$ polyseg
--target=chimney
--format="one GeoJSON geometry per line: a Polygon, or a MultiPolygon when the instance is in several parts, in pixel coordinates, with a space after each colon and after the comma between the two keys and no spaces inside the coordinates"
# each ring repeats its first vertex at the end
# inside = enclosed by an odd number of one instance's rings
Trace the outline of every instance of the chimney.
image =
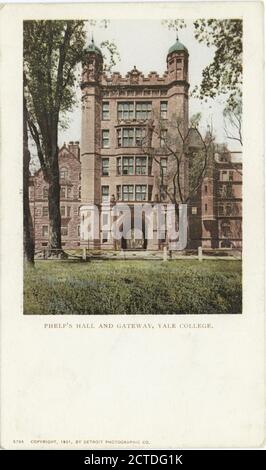
{"type": "Polygon", "coordinates": [[[76,142],[70,141],[68,145],[68,148],[71,153],[73,153],[78,160],[80,159],[80,152],[79,141],[74,141],[76,142]]]}

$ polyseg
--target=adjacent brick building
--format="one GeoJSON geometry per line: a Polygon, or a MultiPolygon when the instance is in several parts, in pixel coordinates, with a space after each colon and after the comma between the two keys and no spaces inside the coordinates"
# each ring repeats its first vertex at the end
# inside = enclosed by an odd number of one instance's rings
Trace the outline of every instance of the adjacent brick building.
{"type": "MultiPolygon", "coordinates": [[[[61,201],[60,205],[61,211],[61,223],[62,245],[66,248],[79,248],[80,244],[80,214],[79,214],[81,203],[81,171],[79,142],[70,142],[67,147],[65,144],[60,150],[59,155],[60,181],[61,189],[61,201]]],[[[40,169],[30,179],[30,186],[29,191],[31,212],[35,236],[35,249],[38,250],[48,247],[49,233],[48,198],[48,186],[44,179],[42,170],[40,169]]]]}
{"type": "MultiPolygon", "coordinates": [[[[177,117],[181,120],[181,130],[184,135],[188,132],[188,69],[189,55],[185,46],[177,39],[175,44],[170,48],[166,57],[167,71],[161,76],[152,71],[145,77],[135,66],[124,78],[117,72],[108,77],[103,71],[103,58],[100,49],[92,42],[87,49],[87,54],[83,69],[81,86],[82,92],[82,113],[81,146],[80,151],[78,142],[71,142],[60,150],[59,156],[61,196],[62,234],[63,247],[76,248],[80,246],[107,248],[125,248],[160,249],[165,244],[165,240],[158,241],[155,227],[154,239],[145,240],[144,232],[140,234],[134,231],[134,217],[132,213],[132,236],[130,240],[123,239],[118,243],[114,241],[106,223],[111,217],[112,204],[125,202],[132,208],[145,202],[156,203],[162,201],[161,186],[160,182],[161,172],[170,174],[174,165],[164,146],[164,137],[170,122],[177,117]],[[101,216],[99,237],[87,241],[85,228],[94,224],[92,206],[97,207],[101,216]],[[160,121],[160,133],[152,133],[149,144],[156,152],[156,160],[146,153],[143,144],[149,128],[149,122],[160,121]]],[[[227,151],[218,152],[211,171],[208,171],[202,185],[188,207],[189,225],[189,248],[195,248],[201,245],[208,248],[231,247],[241,247],[241,161],[233,162],[235,155],[227,151]]],[[[49,234],[47,189],[40,169],[31,180],[30,197],[35,233],[36,249],[47,247],[49,234]]],[[[182,191],[186,194],[189,181],[189,165],[185,158],[180,167],[182,191]]],[[[163,201],[168,202],[164,196],[163,201]]]]}
{"type": "Polygon", "coordinates": [[[205,248],[229,248],[242,249],[242,152],[230,152],[226,150],[221,151],[217,151],[213,164],[206,175],[198,192],[191,202],[189,208],[189,248],[195,248],[201,246],[205,248]]]}

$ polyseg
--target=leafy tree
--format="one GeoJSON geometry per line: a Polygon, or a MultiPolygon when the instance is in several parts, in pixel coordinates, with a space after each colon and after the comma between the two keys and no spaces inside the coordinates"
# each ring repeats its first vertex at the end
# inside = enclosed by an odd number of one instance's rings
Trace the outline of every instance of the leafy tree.
{"type": "Polygon", "coordinates": [[[198,92],[200,98],[208,97],[213,98],[220,94],[229,94],[228,100],[228,104],[233,108],[237,105],[237,101],[241,95],[242,79],[242,20],[238,19],[231,19],[221,20],[211,19],[207,20],[201,19],[194,22],[195,33],[195,37],[200,43],[204,43],[208,46],[215,46],[215,51],[213,61],[202,71],[202,80],[198,92]]]}
{"type": "Polygon", "coordinates": [[[48,200],[50,231],[50,248],[61,250],[60,186],[59,179],[58,154],[58,132],[60,117],[73,107],[75,97],[74,93],[75,73],[75,67],[82,59],[85,43],[85,32],[84,21],[24,21],[24,87],[26,99],[26,118],[33,139],[36,145],[39,159],[45,180],[48,184],[48,200]]]}
{"type": "MultiPolygon", "coordinates": [[[[61,250],[60,188],[58,159],[58,132],[60,127],[67,126],[67,113],[72,110],[76,101],[75,84],[77,77],[77,67],[84,59],[86,52],[85,48],[86,34],[85,21],[70,20],[66,21],[24,21],[24,90],[26,99],[25,112],[28,126],[32,137],[36,145],[38,157],[45,180],[49,185],[48,202],[50,229],[50,248],[61,250]]],[[[115,45],[109,41],[105,41],[103,45],[110,62],[105,70],[109,70],[119,58],[119,54],[115,45]]],[[[101,25],[106,28],[109,23],[105,19],[101,25]]]]}
{"type": "Polygon", "coordinates": [[[34,264],[34,248],[33,227],[29,201],[29,181],[30,171],[29,167],[30,163],[30,153],[28,145],[28,134],[26,114],[26,101],[24,96],[23,99],[23,105],[24,109],[23,118],[23,234],[24,256],[26,263],[34,264]]]}

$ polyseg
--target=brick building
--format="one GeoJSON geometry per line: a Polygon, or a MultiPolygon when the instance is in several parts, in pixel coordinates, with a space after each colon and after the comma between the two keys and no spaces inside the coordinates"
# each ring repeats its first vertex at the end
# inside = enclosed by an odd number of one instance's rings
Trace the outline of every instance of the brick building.
{"type": "Polygon", "coordinates": [[[195,248],[201,246],[205,248],[232,248],[241,250],[242,246],[242,152],[230,152],[226,150],[217,151],[213,164],[207,173],[198,192],[190,203],[189,210],[189,248],[195,248]]]}
{"type": "MultiPolygon", "coordinates": [[[[70,142],[67,147],[65,144],[59,151],[59,159],[60,179],[61,193],[60,197],[62,246],[66,248],[78,248],[80,245],[80,217],[79,212],[81,204],[81,171],[79,142],[70,142]]],[[[35,236],[35,250],[43,249],[48,246],[49,234],[48,195],[48,186],[44,179],[42,170],[40,168],[30,179],[29,198],[35,236]]]]}
{"type": "MultiPolygon", "coordinates": [[[[124,78],[118,72],[108,76],[103,71],[103,59],[101,51],[93,42],[88,46],[81,81],[82,105],[81,149],[76,142],[63,147],[59,154],[61,195],[62,235],[63,246],[70,248],[85,246],[90,248],[99,247],[105,249],[124,248],[160,249],[165,243],[164,239],[158,240],[155,223],[154,238],[145,240],[144,228],[137,231],[134,225],[134,216],[132,211],[131,220],[130,239],[122,239],[118,244],[113,238],[107,222],[111,220],[111,211],[114,204],[127,203],[132,209],[146,202],[155,203],[168,200],[161,193],[161,175],[173,173],[173,164],[164,144],[164,137],[167,132],[171,121],[177,117],[181,120],[181,130],[185,135],[188,131],[188,67],[189,55],[185,46],[177,39],[174,45],[170,48],[166,57],[167,71],[161,76],[152,71],[146,77],[134,67],[124,78]],[[152,158],[143,145],[149,129],[149,122],[160,121],[160,132],[151,133],[149,145],[156,151],[156,159],[152,158]],[[85,229],[96,223],[93,207],[97,207],[100,218],[99,235],[88,242],[85,229]]],[[[189,248],[195,248],[201,245],[208,248],[231,247],[241,247],[241,162],[233,163],[234,155],[227,151],[218,155],[211,170],[206,176],[201,187],[188,207],[189,227],[189,248]]],[[[48,218],[47,189],[40,169],[31,180],[30,198],[35,230],[36,249],[47,246],[49,229],[48,218]]],[[[189,163],[185,160],[181,163],[180,170],[182,191],[186,194],[189,181],[189,163]]]]}

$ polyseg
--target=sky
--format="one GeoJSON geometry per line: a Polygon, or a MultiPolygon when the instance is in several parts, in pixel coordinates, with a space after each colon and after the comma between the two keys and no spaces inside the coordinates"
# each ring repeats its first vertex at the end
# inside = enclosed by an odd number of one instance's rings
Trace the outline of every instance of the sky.
{"type": "MultiPolygon", "coordinates": [[[[146,75],[151,71],[156,71],[161,75],[166,69],[166,58],[168,50],[176,41],[176,33],[167,29],[159,20],[132,20],[111,20],[107,28],[97,26],[88,25],[88,44],[93,33],[95,44],[99,46],[102,41],[109,40],[114,41],[119,51],[121,60],[117,64],[112,71],[119,71],[123,76],[135,66],[146,75]]],[[[194,38],[192,22],[190,21],[185,29],[179,31],[179,39],[187,48],[189,52],[189,72],[190,92],[195,86],[200,84],[202,71],[212,60],[214,53],[214,49],[200,43],[194,38]]],[[[214,99],[210,99],[205,103],[198,99],[191,97],[189,101],[189,117],[196,113],[202,113],[201,127],[202,131],[206,130],[208,123],[212,122],[214,132],[217,142],[227,142],[224,130],[223,110],[227,96],[223,95],[214,99]]],[[[69,125],[68,130],[60,131],[59,138],[60,147],[64,142],[80,140],[81,121],[80,92],[78,84],[76,88],[77,98],[77,107],[68,115],[69,125]]],[[[231,150],[239,150],[239,145],[230,140],[228,144],[231,150]]]]}

